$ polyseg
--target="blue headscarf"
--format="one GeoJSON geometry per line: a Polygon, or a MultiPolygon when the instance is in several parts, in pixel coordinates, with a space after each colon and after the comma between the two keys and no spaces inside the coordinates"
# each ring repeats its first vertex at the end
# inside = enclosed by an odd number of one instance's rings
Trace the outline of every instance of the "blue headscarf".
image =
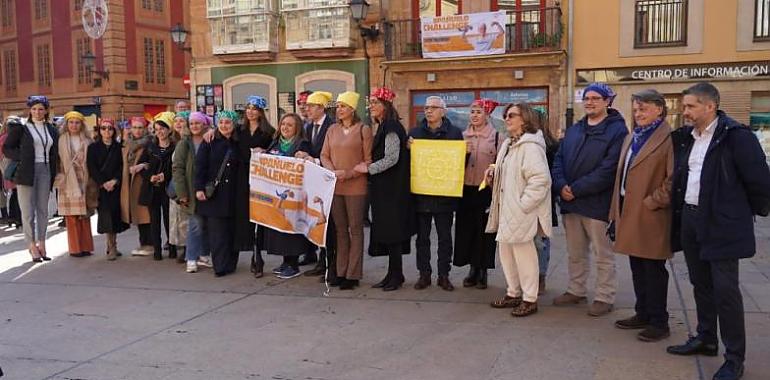
{"type": "Polygon", "coordinates": [[[247,97],[247,103],[263,110],[267,108],[267,100],[264,98],[260,96],[256,95],[251,95],[247,97]]]}
{"type": "Polygon", "coordinates": [[[605,83],[599,82],[595,82],[590,84],[584,89],[583,94],[583,99],[585,99],[587,93],[591,91],[595,92],[601,95],[605,100],[609,100],[609,106],[611,106],[617,94],[612,90],[612,88],[605,83]]]}
{"type": "Polygon", "coordinates": [[[48,99],[46,96],[40,95],[32,95],[30,96],[29,96],[26,103],[27,107],[31,107],[37,104],[42,104],[46,109],[50,108],[50,104],[48,99]]]}

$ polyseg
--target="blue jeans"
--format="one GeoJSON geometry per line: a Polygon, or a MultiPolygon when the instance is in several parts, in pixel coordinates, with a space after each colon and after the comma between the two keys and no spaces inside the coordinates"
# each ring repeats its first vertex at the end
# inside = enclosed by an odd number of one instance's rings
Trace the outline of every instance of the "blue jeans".
{"type": "Polygon", "coordinates": [[[210,252],[209,241],[203,216],[194,214],[189,216],[188,226],[188,230],[186,246],[186,260],[198,260],[199,257],[204,256],[209,256],[210,252]]]}
{"type": "Polygon", "coordinates": [[[19,206],[21,211],[22,225],[26,243],[44,242],[46,239],[46,234],[48,223],[48,205],[51,186],[50,170],[47,163],[34,163],[34,169],[33,186],[17,185],[19,206]]]}
{"type": "Polygon", "coordinates": [[[534,238],[535,246],[537,251],[538,257],[539,272],[540,276],[545,276],[549,265],[550,257],[550,238],[537,236],[534,238]]]}

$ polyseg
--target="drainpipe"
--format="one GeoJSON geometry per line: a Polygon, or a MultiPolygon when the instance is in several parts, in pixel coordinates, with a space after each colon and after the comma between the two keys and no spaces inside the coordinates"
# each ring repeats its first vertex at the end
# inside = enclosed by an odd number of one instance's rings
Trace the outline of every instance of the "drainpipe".
{"type": "Polygon", "coordinates": [[[573,105],[574,99],[574,72],[575,74],[573,55],[573,42],[574,20],[574,0],[569,0],[568,5],[568,36],[567,59],[567,105],[565,117],[566,125],[565,129],[570,127],[574,121],[574,109],[573,105]]]}

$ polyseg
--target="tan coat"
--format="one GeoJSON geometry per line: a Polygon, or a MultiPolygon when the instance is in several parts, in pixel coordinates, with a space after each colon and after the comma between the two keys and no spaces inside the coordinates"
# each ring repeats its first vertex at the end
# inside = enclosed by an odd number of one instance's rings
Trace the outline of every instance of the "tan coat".
{"type": "Polygon", "coordinates": [[[58,214],[65,216],[82,216],[89,215],[92,210],[88,206],[86,199],[93,195],[88,193],[89,180],[89,175],[86,165],[87,148],[92,141],[84,136],[86,135],[81,136],[79,149],[75,152],[71,152],[71,138],[70,134],[65,132],[60,137],[58,142],[59,156],[59,171],[55,178],[54,187],[58,190],[57,203],[58,214]]]}
{"type": "Polygon", "coordinates": [[[497,233],[496,240],[502,243],[518,243],[531,242],[536,235],[551,236],[551,178],[545,151],[545,142],[541,131],[534,134],[526,133],[509,148],[510,139],[506,139],[502,145],[497,157],[494,177],[492,201],[486,229],[487,233],[497,233]]]}
{"type": "Polygon", "coordinates": [[[626,177],[625,195],[622,213],[620,213],[620,185],[627,155],[632,139],[632,134],[628,135],[623,144],[616,174],[616,178],[610,211],[609,220],[615,222],[616,238],[614,245],[615,252],[641,258],[656,259],[667,259],[672,257],[670,246],[671,213],[669,208],[670,204],[672,179],[674,160],[670,126],[665,122],[658,127],[639,152],[630,165],[626,177]]]}
{"type": "Polygon", "coordinates": [[[122,219],[125,223],[138,225],[150,223],[150,217],[148,208],[139,204],[139,198],[142,186],[144,180],[141,173],[132,176],[129,172],[130,166],[136,165],[142,154],[144,148],[139,149],[135,157],[134,162],[127,163],[128,148],[124,146],[122,150],[123,160],[123,169],[120,198],[121,204],[121,215],[122,219]]]}

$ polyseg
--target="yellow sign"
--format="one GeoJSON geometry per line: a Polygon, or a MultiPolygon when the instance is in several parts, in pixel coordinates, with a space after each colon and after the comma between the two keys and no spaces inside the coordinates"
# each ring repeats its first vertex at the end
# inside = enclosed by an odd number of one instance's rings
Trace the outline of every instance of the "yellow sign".
{"type": "Polygon", "coordinates": [[[466,143],[462,140],[439,140],[415,139],[411,146],[411,192],[415,194],[457,197],[462,197],[463,189],[466,151],[466,143]]]}

